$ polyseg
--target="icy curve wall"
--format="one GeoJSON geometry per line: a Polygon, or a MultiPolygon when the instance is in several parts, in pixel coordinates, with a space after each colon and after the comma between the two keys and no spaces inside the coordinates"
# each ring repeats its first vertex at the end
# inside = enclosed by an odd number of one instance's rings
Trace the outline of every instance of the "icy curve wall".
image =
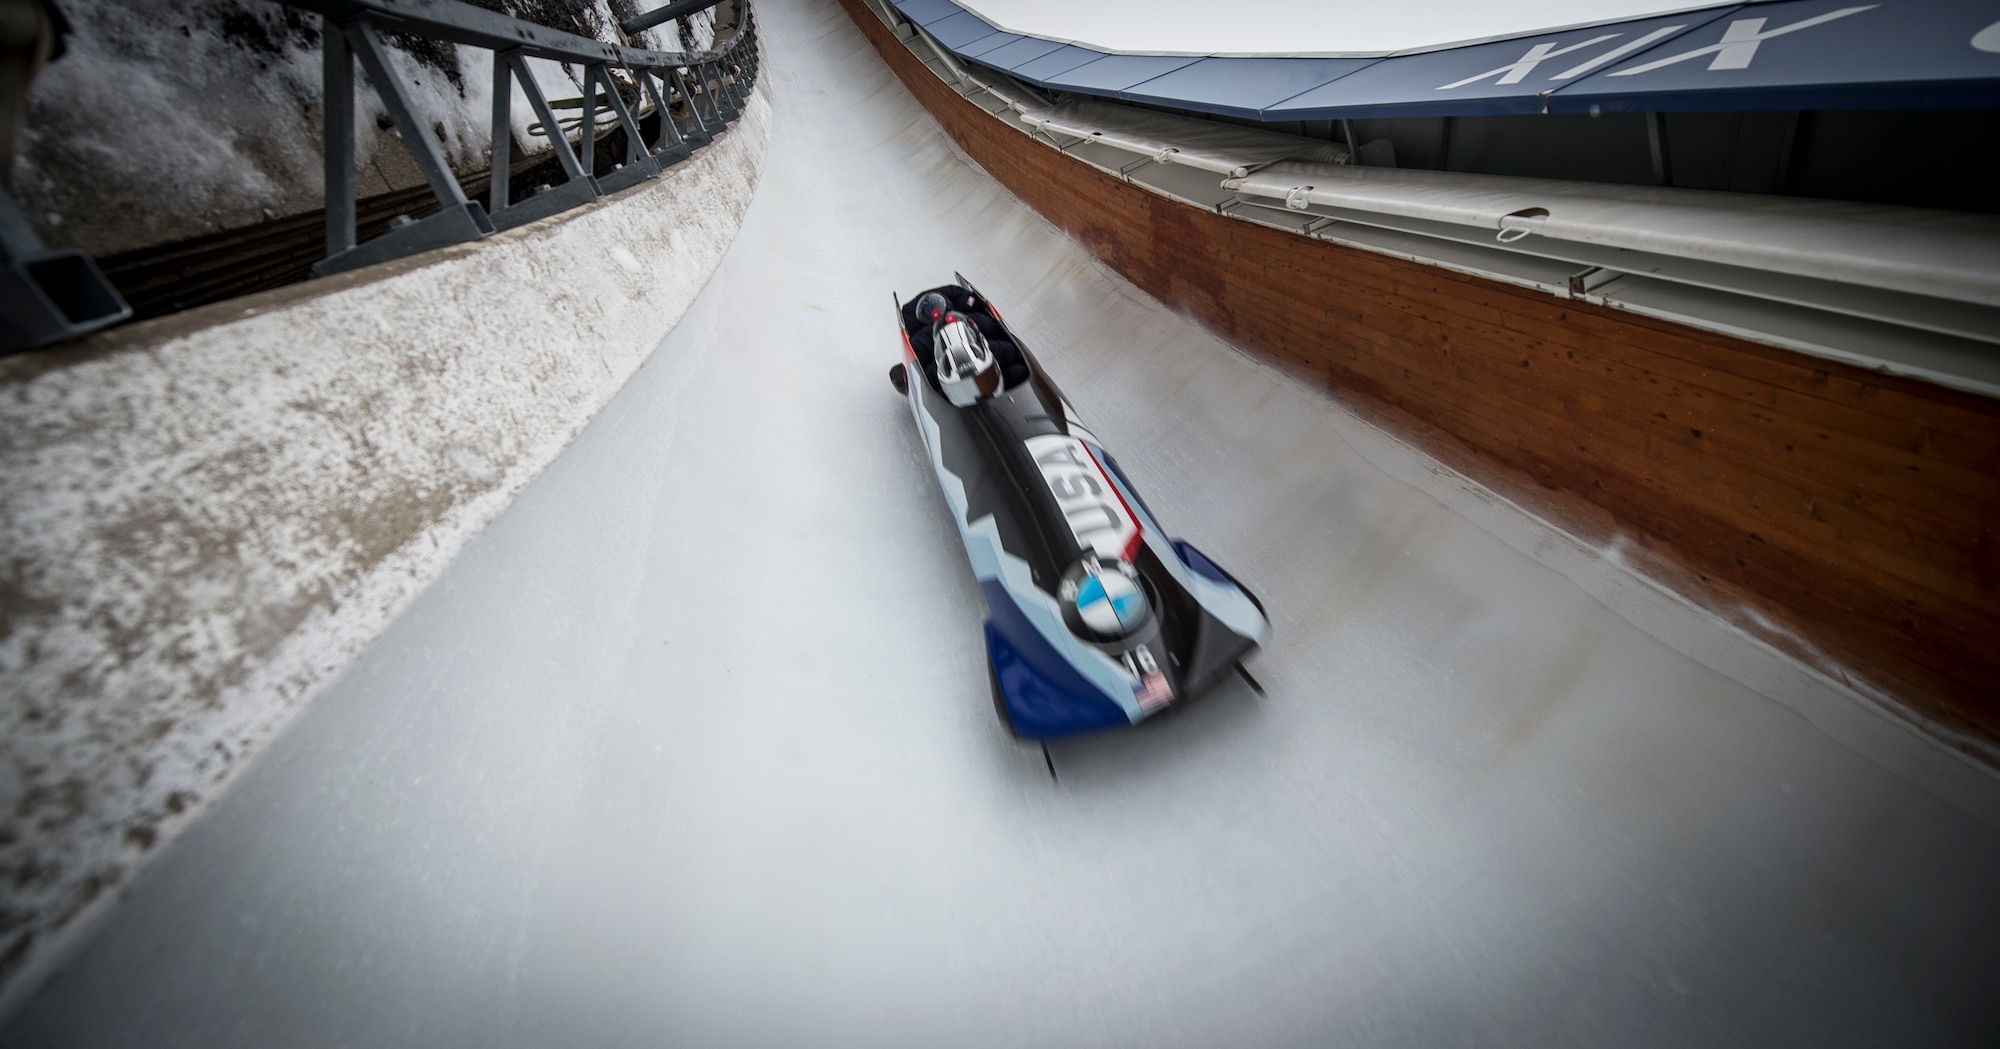
{"type": "Polygon", "coordinates": [[[0,361],[0,695],[0,1006],[54,956],[53,946],[173,834],[405,605],[614,395],[685,312],[732,242],[758,181],[769,135],[770,102],[759,87],[735,128],[665,175],[593,205],[472,244],[115,331],[70,348],[0,361]]]}

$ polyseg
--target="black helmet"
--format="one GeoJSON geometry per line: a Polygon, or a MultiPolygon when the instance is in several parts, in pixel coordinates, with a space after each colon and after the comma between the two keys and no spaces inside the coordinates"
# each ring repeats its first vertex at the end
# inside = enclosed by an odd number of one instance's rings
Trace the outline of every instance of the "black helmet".
{"type": "Polygon", "coordinates": [[[928,323],[934,323],[941,319],[951,308],[945,296],[937,292],[929,292],[917,299],[915,307],[916,314],[921,321],[928,323]]]}

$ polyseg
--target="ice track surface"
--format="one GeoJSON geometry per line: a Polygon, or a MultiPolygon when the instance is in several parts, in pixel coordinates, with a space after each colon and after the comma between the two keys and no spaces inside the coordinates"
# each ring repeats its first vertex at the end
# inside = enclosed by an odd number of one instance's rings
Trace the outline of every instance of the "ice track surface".
{"type": "Polygon", "coordinates": [[[833,3],[762,0],[775,124],[766,174],[739,240],[691,313],[606,412],[138,883],[69,965],[0,1032],[4,1046],[1701,1046],[2000,1045],[2000,838],[1990,826],[1833,741],[1796,713],[1692,662],[1358,452],[1323,396],[1238,353],[1119,282],[992,181],[963,162],[833,3]],[[1166,522],[1261,593],[1276,636],[1253,665],[1269,696],[1233,683],[1173,717],[1052,749],[1061,782],[995,722],[983,661],[980,598],[907,412],[884,378],[898,351],[888,295],[945,281],[957,268],[992,293],[1166,522]]]}

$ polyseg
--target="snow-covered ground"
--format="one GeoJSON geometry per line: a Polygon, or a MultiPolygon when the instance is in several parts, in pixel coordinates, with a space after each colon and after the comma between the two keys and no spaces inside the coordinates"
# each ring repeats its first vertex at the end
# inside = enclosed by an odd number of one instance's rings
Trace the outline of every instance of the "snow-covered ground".
{"type": "MultiPolygon", "coordinates": [[[[46,68],[33,86],[12,182],[14,195],[48,244],[103,255],[213,232],[323,207],[320,17],[270,0],[63,0],[62,8],[73,27],[64,57],[46,68]]],[[[418,112],[435,128],[455,170],[484,171],[490,160],[491,52],[478,48],[390,37],[384,41],[418,112]]],[[[502,0],[484,5],[581,35],[658,50],[684,49],[673,22],[627,38],[618,23],[642,10],[638,0],[502,0]]],[[[356,125],[357,191],[363,196],[418,185],[423,181],[357,63],[356,125]]],[[[582,68],[534,59],[529,64],[548,99],[579,98],[582,68]]],[[[516,141],[527,154],[547,149],[547,138],[529,133],[535,117],[518,85],[512,111],[516,141]]],[[[697,48],[713,43],[713,11],[689,19],[697,48]]]]}
{"type": "Polygon", "coordinates": [[[2000,840],[1992,779],[1931,748],[1893,770],[1631,624],[1632,595],[1597,598],[1551,566],[1565,539],[1516,520],[1507,539],[1479,526],[1473,490],[1333,408],[1324,396],[1140,297],[955,153],[832,3],[762,0],[775,126],[764,181],[727,259],[678,328],[587,430],[136,885],[67,969],[0,1032],[0,1045],[1368,1046],[1992,1044],[2000,1026],[1990,975],[2000,968],[2000,840]],[[888,368],[898,354],[888,296],[945,280],[957,268],[994,295],[1164,519],[1260,592],[1276,638],[1253,664],[1269,696],[1234,685],[1138,730],[1053,746],[1060,782],[997,725],[988,699],[977,590],[888,368]]]}

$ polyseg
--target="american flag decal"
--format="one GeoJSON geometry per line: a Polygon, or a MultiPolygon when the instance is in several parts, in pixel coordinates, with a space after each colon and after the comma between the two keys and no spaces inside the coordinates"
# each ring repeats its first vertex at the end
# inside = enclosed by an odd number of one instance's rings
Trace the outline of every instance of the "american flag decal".
{"type": "Polygon", "coordinates": [[[1135,698],[1142,710],[1149,713],[1168,704],[1174,696],[1164,674],[1156,669],[1142,675],[1139,682],[1134,685],[1135,698]]]}

